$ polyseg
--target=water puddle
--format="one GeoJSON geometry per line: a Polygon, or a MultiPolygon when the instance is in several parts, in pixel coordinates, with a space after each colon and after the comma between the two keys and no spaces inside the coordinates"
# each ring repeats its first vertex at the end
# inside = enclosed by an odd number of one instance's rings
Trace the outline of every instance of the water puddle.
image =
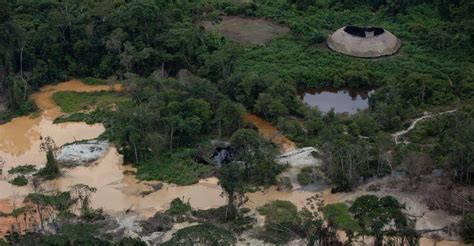
{"type": "Polygon", "coordinates": [[[312,107],[317,107],[321,112],[325,113],[329,111],[333,108],[336,113],[346,113],[353,114],[360,110],[367,109],[369,106],[368,101],[368,97],[376,90],[372,89],[337,89],[329,87],[324,88],[310,88],[299,92],[301,99],[307,104],[312,107]]]}

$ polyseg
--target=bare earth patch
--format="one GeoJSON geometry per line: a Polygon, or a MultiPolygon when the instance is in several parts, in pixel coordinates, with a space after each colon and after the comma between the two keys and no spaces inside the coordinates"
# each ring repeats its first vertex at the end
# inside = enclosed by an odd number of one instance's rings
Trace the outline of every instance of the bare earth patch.
{"type": "Polygon", "coordinates": [[[257,44],[269,42],[273,39],[281,36],[290,31],[290,29],[267,20],[254,18],[246,18],[235,16],[223,16],[221,22],[215,24],[209,21],[198,23],[208,31],[215,31],[220,33],[231,40],[240,44],[247,45],[257,44]]]}
{"type": "Polygon", "coordinates": [[[360,186],[351,192],[347,193],[338,193],[338,197],[329,202],[345,202],[350,204],[358,197],[365,195],[374,195],[380,197],[389,195],[394,197],[406,206],[406,211],[410,216],[412,218],[416,218],[416,222],[415,229],[422,233],[422,237],[449,240],[460,240],[457,232],[452,230],[454,225],[458,223],[461,218],[461,216],[453,214],[441,209],[430,209],[425,200],[423,199],[425,194],[414,191],[411,192],[404,189],[404,185],[408,182],[405,178],[390,177],[386,177],[382,179],[373,181],[360,186]]]}

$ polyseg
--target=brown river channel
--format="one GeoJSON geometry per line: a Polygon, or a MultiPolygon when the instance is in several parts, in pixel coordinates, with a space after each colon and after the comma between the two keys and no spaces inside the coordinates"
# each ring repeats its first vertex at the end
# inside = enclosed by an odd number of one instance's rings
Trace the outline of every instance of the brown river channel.
{"type": "MultiPolygon", "coordinates": [[[[114,146],[110,147],[105,156],[97,161],[94,165],[63,169],[61,178],[41,184],[45,190],[66,190],[74,184],[85,184],[97,188],[97,192],[92,195],[91,199],[93,208],[102,208],[110,214],[121,213],[130,208],[139,213],[143,219],[151,216],[157,211],[167,209],[171,201],[178,197],[190,202],[194,209],[203,209],[217,207],[224,205],[226,200],[216,178],[205,179],[196,184],[187,186],[178,186],[171,184],[164,184],[161,189],[145,196],[141,196],[142,192],[152,190],[151,184],[159,182],[144,182],[136,179],[133,173],[134,168],[129,165],[123,165],[123,159],[114,146]]],[[[6,173],[9,169],[20,165],[31,164],[41,167],[45,162],[45,154],[40,149],[41,137],[51,137],[57,146],[76,141],[96,138],[106,130],[102,124],[89,125],[81,122],[53,124],[54,119],[63,114],[51,98],[54,93],[62,91],[90,92],[103,90],[116,91],[122,90],[121,85],[87,85],[78,80],[72,80],[62,83],[42,87],[39,92],[33,94],[31,98],[38,106],[39,114],[14,118],[9,122],[0,126],[0,157],[4,160],[3,174],[0,178],[0,212],[7,213],[20,206],[24,197],[33,191],[30,186],[20,187],[11,185],[8,181],[11,177],[6,173]]],[[[303,207],[307,198],[312,196],[316,193],[301,190],[285,191],[278,191],[274,186],[263,191],[247,194],[249,200],[246,205],[253,209],[275,199],[292,201],[299,208],[303,207]]],[[[256,126],[264,137],[278,144],[282,153],[297,149],[296,144],[278,132],[276,128],[258,116],[247,114],[244,119],[256,126]]],[[[19,223],[12,217],[0,217],[0,239],[13,226],[19,223]]],[[[322,194],[326,203],[333,203],[338,201],[338,196],[325,190],[322,194]]],[[[33,214],[27,218],[20,216],[19,220],[34,221],[37,216],[33,214]]],[[[422,245],[433,245],[431,240],[423,239],[422,245]]]]}

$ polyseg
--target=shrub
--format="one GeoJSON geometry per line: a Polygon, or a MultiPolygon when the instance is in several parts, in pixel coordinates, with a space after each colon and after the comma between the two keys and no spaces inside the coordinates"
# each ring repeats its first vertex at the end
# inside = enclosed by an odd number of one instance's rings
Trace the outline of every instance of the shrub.
{"type": "Polygon", "coordinates": [[[227,215],[229,210],[226,204],[225,205],[217,208],[213,208],[205,210],[196,210],[192,211],[192,215],[196,218],[206,223],[214,224],[225,225],[227,229],[233,232],[240,233],[253,227],[253,226],[256,221],[253,217],[247,215],[251,210],[247,208],[242,208],[238,210],[237,215],[233,220],[229,220],[227,215]]]}
{"type": "Polygon", "coordinates": [[[463,216],[463,218],[460,223],[461,231],[461,233],[460,233],[465,243],[474,243],[474,213],[468,213],[463,216]]]}
{"type": "Polygon", "coordinates": [[[17,186],[24,186],[28,184],[28,179],[23,175],[18,175],[20,176],[16,176],[13,180],[9,181],[10,184],[17,186]]]}
{"type": "Polygon", "coordinates": [[[312,171],[313,170],[309,167],[304,167],[297,176],[297,179],[300,185],[305,186],[311,183],[312,181],[311,177],[312,171]]]}
{"type": "Polygon", "coordinates": [[[23,174],[23,175],[35,172],[37,171],[36,167],[33,165],[19,165],[21,166],[14,167],[8,170],[8,173],[11,174],[23,174]]]}
{"type": "Polygon", "coordinates": [[[37,175],[47,180],[51,180],[54,179],[60,175],[60,170],[57,162],[54,156],[53,150],[51,149],[47,149],[46,153],[47,161],[46,166],[38,171],[37,175]]]}
{"type": "Polygon", "coordinates": [[[231,232],[213,225],[209,224],[202,224],[188,227],[180,230],[173,234],[173,238],[170,240],[162,244],[163,246],[180,245],[216,245],[214,246],[223,245],[234,245],[236,242],[236,238],[231,232]]]}
{"type": "Polygon", "coordinates": [[[41,241],[41,245],[110,245],[109,241],[105,239],[105,235],[98,233],[100,229],[98,225],[90,224],[67,224],[62,226],[57,234],[44,236],[41,241]]]}
{"type": "Polygon", "coordinates": [[[172,215],[180,215],[184,214],[192,209],[190,203],[188,202],[183,202],[180,198],[177,198],[173,199],[170,205],[170,207],[166,212],[167,214],[172,215]]]}

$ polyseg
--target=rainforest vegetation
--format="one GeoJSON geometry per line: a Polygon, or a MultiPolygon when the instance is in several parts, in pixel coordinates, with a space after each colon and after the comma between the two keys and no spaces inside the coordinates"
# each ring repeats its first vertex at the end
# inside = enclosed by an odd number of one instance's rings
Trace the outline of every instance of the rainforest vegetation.
{"type": "MultiPolygon", "coordinates": [[[[285,168],[276,163],[277,146],[262,137],[254,127],[243,120],[245,113],[253,113],[272,123],[300,147],[313,146],[319,149],[323,163],[322,169],[331,182],[334,192],[349,191],[368,179],[402,171],[415,182],[437,170],[445,172],[445,193],[452,186],[472,188],[474,175],[474,0],[255,0],[248,3],[228,0],[173,1],[169,0],[117,1],[0,0],[0,124],[14,117],[33,113],[37,107],[28,97],[42,86],[80,77],[84,83],[96,85],[120,81],[125,89],[120,92],[59,92],[52,97],[66,114],[55,122],[80,121],[105,124],[106,131],[101,137],[115,144],[127,163],[137,166],[137,178],[144,180],[158,180],[183,185],[197,183],[199,179],[216,175],[221,178],[220,184],[229,197],[228,217],[232,220],[239,219],[239,205],[245,192],[278,183],[277,175],[285,168]],[[326,47],[325,40],[330,33],[347,24],[384,27],[402,40],[401,50],[391,58],[359,59],[335,53],[326,47]],[[200,21],[219,21],[224,14],[266,19],[290,28],[290,32],[268,43],[252,46],[235,43],[215,32],[209,32],[199,25],[200,21]],[[376,88],[369,100],[369,109],[351,115],[329,112],[324,114],[302,102],[296,92],[307,87],[376,88]],[[229,165],[215,166],[205,157],[214,150],[211,140],[227,140],[236,153],[229,165]],[[403,136],[404,144],[395,144],[391,134],[408,127],[413,120],[428,111],[433,113],[455,110],[420,122],[414,130],[403,136]]],[[[265,226],[266,240],[288,241],[294,232],[313,242],[334,240],[335,228],[342,228],[351,234],[372,235],[380,244],[385,236],[400,236],[406,241],[414,240],[413,222],[401,212],[402,204],[390,197],[365,197],[366,204],[356,202],[350,207],[327,207],[323,210],[331,220],[330,227],[324,227],[318,214],[307,211],[301,213],[291,204],[275,202],[258,210],[270,219],[265,226]],[[377,219],[386,224],[397,221],[392,231],[381,231],[377,219]],[[274,230],[275,223],[292,229],[283,233],[274,230]],[[368,206],[378,207],[377,214],[371,214],[368,206]]],[[[84,242],[87,232],[96,231],[91,225],[72,225],[63,228],[58,235],[42,238],[44,245],[110,243],[105,235],[84,242]]],[[[204,224],[179,231],[171,243],[188,242],[198,234],[216,242],[236,243],[231,233],[213,225],[204,224]]],[[[49,180],[60,174],[53,158],[48,158],[48,165],[37,174],[49,180]]],[[[472,240],[472,213],[463,220],[463,230],[467,240],[472,240]]],[[[442,207],[457,213],[472,212],[474,207],[454,206],[442,207]]],[[[311,170],[297,176],[301,184],[308,184],[311,170]]],[[[16,185],[25,185],[23,170],[17,169],[16,185]]],[[[119,245],[138,245],[131,239],[127,239],[119,245]]],[[[51,198],[52,206],[61,206],[51,198]]],[[[50,154],[50,147],[45,146],[45,153],[50,154]]],[[[60,207],[67,213],[71,207],[60,207]]],[[[19,237],[9,241],[20,242],[19,237]]]]}

